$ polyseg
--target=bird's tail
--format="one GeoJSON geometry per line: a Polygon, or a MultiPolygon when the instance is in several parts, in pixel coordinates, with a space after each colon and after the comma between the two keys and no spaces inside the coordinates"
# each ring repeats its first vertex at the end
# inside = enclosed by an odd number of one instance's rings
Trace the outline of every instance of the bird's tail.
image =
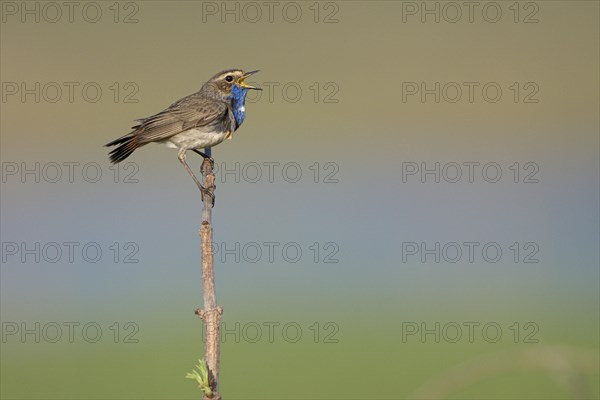
{"type": "Polygon", "coordinates": [[[120,162],[124,160],[136,150],[141,145],[138,141],[134,131],[111,142],[105,145],[107,147],[111,146],[120,145],[109,153],[110,160],[113,164],[120,162]]]}

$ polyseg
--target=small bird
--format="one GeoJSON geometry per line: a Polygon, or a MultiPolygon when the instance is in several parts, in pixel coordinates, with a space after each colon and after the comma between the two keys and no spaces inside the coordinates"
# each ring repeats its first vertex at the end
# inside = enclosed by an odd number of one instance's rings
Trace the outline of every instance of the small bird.
{"type": "Polygon", "coordinates": [[[214,196],[205,189],[192,171],[186,161],[186,151],[191,150],[206,158],[211,158],[199,149],[209,149],[227,139],[232,137],[233,133],[241,126],[245,118],[245,100],[248,90],[261,90],[261,88],[249,85],[244,80],[259,71],[244,72],[240,69],[230,69],[218,73],[203,85],[200,90],[175,102],[163,111],[149,117],[136,120],[138,124],[132,127],[133,131],[105,145],[108,146],[119,145],[110,152],[110,162],[117,163],[124,160],[136,149],[151,142],[164,143],[169,147],[178,149],[178,159],[192,178],[202,193],[211,195],[214,205],[214,196]]]}

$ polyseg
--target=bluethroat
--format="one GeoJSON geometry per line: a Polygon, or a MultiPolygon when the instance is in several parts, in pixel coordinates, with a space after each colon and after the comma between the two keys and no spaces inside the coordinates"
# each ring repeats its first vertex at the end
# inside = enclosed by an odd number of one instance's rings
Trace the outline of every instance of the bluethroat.
{"type": "Polygon", "coordinates": [[[203,85],[200,90],[175,102],[163,111],[149,117],[137,120],[137,125],[132,127],[133,131],[107,144],[106,146],[118,146],[110,152],[110,159],[111,163],[117,163],[127,158],[134,150],[151,142],[164,143],[169,147],[178,149],[178,159],[204,195],[207,192],[186,162],[186,151],[191,150],[205,158],[210,158],[200,149],[209,149],[232,137],[233,133],[241,126],[245,118],[245,100],[248,90],[262,90],[243,82],[246,78],[259,71],[245,72],[239,69],[230,69],[218,73],[203,85]]]}

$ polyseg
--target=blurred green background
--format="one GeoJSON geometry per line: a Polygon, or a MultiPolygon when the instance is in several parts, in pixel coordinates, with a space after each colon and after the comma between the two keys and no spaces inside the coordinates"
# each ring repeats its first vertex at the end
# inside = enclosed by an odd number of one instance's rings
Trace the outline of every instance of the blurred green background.
{"type": "MultiPolygon", "coordinates": [[[[213,74],[227,68],[261,69],[253,81],[266,89],[248,100],[246,121],[233,139],[213,149],[218,168],[237,172],[218,173],[214,218],[218,302],[225,308],[220,390],[225,399],[506,398],[598,398],[599,282],[599,2],[591,1],[477,2],[471,17],[463,3],[374,1],[286,2],[265,3],[164,1],[74,3],[72,15],[63,3],[2,1],[1,56],[2,259],[0,291],[2,328],[1,397],[9,399],[192,399],[201,396],[194,383],[184,378],[202,354],[202,324],[192,313],[202,302],[199,237],[201,207],[196,189],[172,151],[156,144],[142,148],[118,168],[110,167],[103,144],[127,132],[134,119],[151,115],[198,88],[213,74]],[[470,263],[465,252],[456,263],[425,254],[406,255],[407,243],[425,243],[426,248],[457,242],[497,243],[503,252],[498,262],[487,261],[478,249],[470,263]],[[437,184],[432,175],[402,175],[411,164],[431,168],[473,162],[499,164],[503,176],[495,183],[486,182],[478,168],[471,183],[464,177],[453,184],[449,168],[437,184]],[[491,82],[503,91],[496,103],[485,99],[481,87],[491,82]],[[440,83],[439,96],[406,93],[425,82],[427,90],[440,83]],[[477,82],[471,102],[465,82],[477,82]],[[77,243],[71,260],[65,242],[77,243]],[[523,262],[534,248],[536,263],[523,262]],[[277,243],[271,259],[265,243],[277,243]],[[524,179],[535,168],[535,184],[524,179]],[[454,103],[456,85],[464,91],[454,103]],[[457,325],[463,334],[453,343],[457,325]]],[[[188,155],[196,170],[200,160],[188,155]]]]}

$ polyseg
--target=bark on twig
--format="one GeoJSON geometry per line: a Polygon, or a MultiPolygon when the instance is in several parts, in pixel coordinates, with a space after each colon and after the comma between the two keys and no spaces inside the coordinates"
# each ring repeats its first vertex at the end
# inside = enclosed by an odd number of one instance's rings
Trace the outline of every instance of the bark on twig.
{"type": "MultiPolygon", "coordinates": [[[[212,198],[208,195],[204,195],[202,200],[204,205],[203,210],[201,227],[199,233],[201,238],[202,248],[202,272],[204,305],[203,309],[197,309],[196,313],[204,322],[205,327],[204,332],[204,338],[205,348],[204,359],[208,367],[210,384],[213,392],[212,397],[204,396],[204,400],[220,400],[221,398],[218,392],[219,362],[220,354],[220,328],[221,316],[223,309],[217,306],[215,289],[214,272],[212,248],[213,237],[212,226],[212,198]]],[[[216,188],[214,182],[215,178],[212,168],[212,162],[207,158],[203,161],[201,169],[203,177],[203,186],[213,193],[216,188]]],[[[211,152],[206,152],[209,157],[211,152]]]]}

